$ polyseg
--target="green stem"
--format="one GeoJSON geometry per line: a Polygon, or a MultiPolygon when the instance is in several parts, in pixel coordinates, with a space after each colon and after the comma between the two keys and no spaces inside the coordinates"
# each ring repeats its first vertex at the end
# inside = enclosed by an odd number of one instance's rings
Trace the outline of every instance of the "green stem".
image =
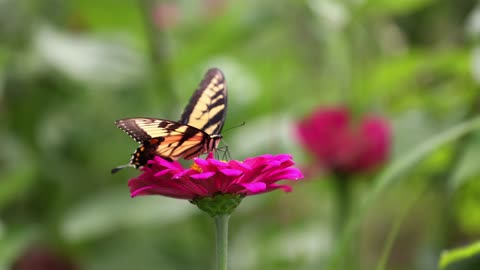
{"type": "Polygon", "coordinates": [[[227,270],[228,258],[228,227],[229,215],[218,215],[214,217],[215,221],[216,231],[216,270],[227,270]]]}
{"type": "Polygon", "coordinates": [[[154,9],[155,11],[155,7],[159,2],[155,0],[139,0],[140,8],[144,19],[144,23],[146,35],[147,40],[150,51],[152,63],[166,69],[168,56],[168,52],[166,44],[166,40],[164,31],[159,31],[155,25],[153,14],[154,9]]]}
{"type": "MultiPolygon", "coordinates": [[[[432,177],[432,181],[439,180],[433,188],[437,188],[441,206],[439,209],[442,214],[438,223],[439,227],[436,233],[437,233],[435,252],[440,255],[443,249],[448,245],[454,231],[455,225],[454,210],[452,206],[452,183],[451,181],[459,166],[460,166],[464,156],[470,145],[470,143],[475,135],[475,133],[471,132],[462,136],[455,142],[449,163],[438,174],[432,177]]],[[[472,99],[473,101],[463,119],[465,121],[472,118],[480,114],[480,94],[477,93],[472,99]]]]}
{"type": "Polygon", "coordinates": [[[411,201],[404,201],[400,207],[402,207],[401,211],[398,217],[394,221],[392,227],[389,232],[383,248],[381,256],[377,264],[376,270],[383,270],[385,269],[395,241],[396,240],[401,229],[401,226],[407,217],[410,212],[419,200],[429,186],[429,182],[423,183],[413,195],[411,201]]]}
{"type": "Polygon", "coordinates": [[[165,31],[159,30],[155,25],[154,19],[152,14],[158,2],[157,0],[139,0],[139,7],[144,19],[144,23],[145,33],[149,48],[151,69],[151,75],[153,79],[149,94],[150,96],[149,100],[153,101],[152,106],[158,106],[157,103],[159,99],[158,93],[161,93],[157,90],[162,88],[162,100],[167,100],[171,102],[164,102],[162,106],[165,112],[173,111],[170,107],[175,106],[176,102],[176,95],[174,91],[172,75],[170,69],[170,58],[167,41],[167,36],[165,31]]]}
{"type": "Polygon", "coordinates": [[[336,238],[340,238],[345,226],[345,224],[349,217],[350,213],[350,187],[349,182],[350,180],[343,177],[336,177],[333,182],[334,188],[335,203],[334,207],[335,221],[333,225],[334,232],[336,238]]]}
{"type": "MultiPolygon", "coordinates": [[[[333,207],[334,215],[333,231],[334,235],[334,241],[342,239],[345,228],[350,216],[351,206],[351,180],[346,174],[336,173],[333,182],[334,194],[335,198],[333,207]]],[[[356,259],[354,255],[355,254],[353,246],[352,246],[345,250],[343,256],[350,259],[344,261],[342,264],[342,269],[354,269],[356,264],[355,263],[356,259]]]]}

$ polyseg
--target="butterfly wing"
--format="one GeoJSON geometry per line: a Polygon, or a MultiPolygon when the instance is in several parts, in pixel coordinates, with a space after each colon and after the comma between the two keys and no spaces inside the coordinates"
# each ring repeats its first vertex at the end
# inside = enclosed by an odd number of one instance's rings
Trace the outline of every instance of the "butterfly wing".
{"type": "Polygon", "coordinates": [[[222,72],[216,68],[212,68],[205,74],[204,78],[192,96],[181,117],[180,123],[194,127],[210,135],[217,135],[221,132],[226,117],[227,101],[227,90],[225,78],[222,72]]]}
{"type": "Polygon", "coordinates": [[[128,118],[115,121],[117,126],[128,134],[135,140],[141,144],[132,156],[130,163],[126,165],[120,166],[112,170],[113,173],[127,166],[133,166],[137,168],[146,165],[148,161],[152,159],[156,156],[160,156],[168,160],[175,160],[180,158],[189,159],[213,150],[217,145],[221,137],[220,133],[222,129],[226,117],[227,91],[225,79],[223,74],[219,69],[213,68],[208,70],[199,86],[194,93],[184,111],[179,122],[162,119],[152,118],[128,118]]]}
{"type": "Polygon", "coordinates": [[[130,163],[136,167],[144,166],[148,160],[152,159],[157,155],[169,160],[175,160],[179,158],[190,159],[203,153],[208,150],[207,148],[210,144],[210,136],[201,130],[191,126],[182,124],[177,122],[163,119],[151,118],[128,118],[116,120],[116,125],[135,140],[142,144],[135,152],[130,163]]]}

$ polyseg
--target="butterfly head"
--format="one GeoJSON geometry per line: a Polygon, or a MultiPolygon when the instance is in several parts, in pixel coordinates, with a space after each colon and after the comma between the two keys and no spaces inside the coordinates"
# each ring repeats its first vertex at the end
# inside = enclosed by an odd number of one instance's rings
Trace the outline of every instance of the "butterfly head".
{"type": "Polygon", "coordinates": [[[221,134],[215,134],[210,136],[211,140],[211,144],[210,149],[211,150],[217,149],[219,144],[223,137],[221,134]]]}
{"type": "Polygon", "coordinates": [[[231,158],[230,154],[228,150],[228,145],[223,142],[222,142],[222,146],[218,147],[223,138],[224,137],[220,134],[215,134],[210,137],[209,149],[206,150],[209,152],[214,152],[217,159],[226,160],[230,160],[231,158]]]}

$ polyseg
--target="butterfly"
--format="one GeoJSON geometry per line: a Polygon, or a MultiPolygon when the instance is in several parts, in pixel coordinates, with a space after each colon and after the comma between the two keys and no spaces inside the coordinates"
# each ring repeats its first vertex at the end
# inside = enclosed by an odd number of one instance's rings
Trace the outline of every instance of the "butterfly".
{"type": "Polygon", "coordinates": [[[136,141],[141,144],[132,155],[129,164],[119,166],[111,170],[113,174],[124,167],[133,167],[138,168],[146,165],[148,161],[158,156],[170,161],[176,160],[180,158],[191,159],[205,153],[214,151],[222,138],[221,131],[225,122],[227,105],[227,90],[225,78],[222,72],[216,68],[212,68],[207,71],[198,87],[193,94],[183,112],[179,121],[173,121],[164,119],[141,117],[120,119],[115,122],[116,126],[125,132],[136,141]]]}

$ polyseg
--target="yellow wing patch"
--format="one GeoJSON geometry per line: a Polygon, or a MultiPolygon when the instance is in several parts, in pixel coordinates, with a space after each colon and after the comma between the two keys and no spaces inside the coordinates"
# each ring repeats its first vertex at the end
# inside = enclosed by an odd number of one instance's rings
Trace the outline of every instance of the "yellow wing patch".
{"type": "Polygon", "coordinates": [[[218,69],[210,69],[207,73],[197,89],[192,96],[182,115],[180,122],[200,129],[210,135],[216,134],[220,134],[224,122],[226,117],[227,95],[227,89],[224,74],[218,69]]]}

